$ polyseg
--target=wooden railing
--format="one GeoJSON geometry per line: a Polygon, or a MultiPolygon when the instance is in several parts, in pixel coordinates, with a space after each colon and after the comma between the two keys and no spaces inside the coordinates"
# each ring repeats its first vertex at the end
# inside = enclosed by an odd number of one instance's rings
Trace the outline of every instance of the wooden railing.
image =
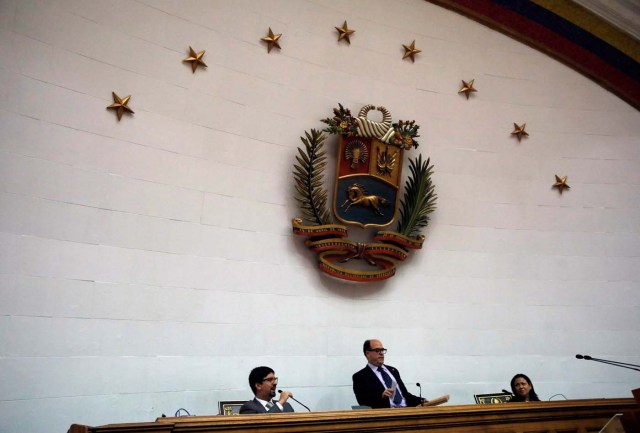
{"type": "Polygon", "coordinates": [[[314,412],[300,412],[289,414],[177,417],[159,418],[154,422],[115,424],[93,427],[73,425],[68,433],[113,433],[186,432],[283,433],[346,432],[355,433],[396,432],[483,433],[587,433],[598,432],[614,414],[638,410],[638,404],[631,398],[601,399],[483,405],[452,405],[435,407],[390,409],[314,412]]]}

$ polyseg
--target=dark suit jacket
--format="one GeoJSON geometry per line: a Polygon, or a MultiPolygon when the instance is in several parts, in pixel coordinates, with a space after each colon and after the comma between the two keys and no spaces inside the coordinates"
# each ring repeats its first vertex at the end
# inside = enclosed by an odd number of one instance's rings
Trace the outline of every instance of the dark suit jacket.
{"type": "MultiPolygon", "coordinates": [[[[382,397],[385,387],[368,365],[361,370],[357,372],[352,376],[353,382],[353,390],[359,404],[369,406],[373,408],[391,408],[390,398],[382,397]]],[[[399,388],[406,401],[408,407],[416,406],[421,403],[420,397],[410,394],[403,382],[397,369],[389,365],[385,365],[388,370],[392,373],[396,380],[399,388]]]]}
{"type": "Polygon", "coordinates": [[[268,412],[265,407],[258,400],[254,398],[253,400],[248,401],[244,404],[243,404],[239,410],[239,414],[247,414],[270,413],[295,412],[291,405],[286,401],[283,406],[283,410],[280,410],[277,404],[273,401],[274,405],[268,412]]]}

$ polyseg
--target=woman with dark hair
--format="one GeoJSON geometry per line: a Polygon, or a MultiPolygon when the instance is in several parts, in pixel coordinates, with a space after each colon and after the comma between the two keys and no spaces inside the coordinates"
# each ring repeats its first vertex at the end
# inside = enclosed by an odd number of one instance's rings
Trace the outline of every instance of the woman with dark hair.
{"type": "Polygon", "coordinates": [[[514,395],[510,402],[519,402],[540,401],[540,400],[535,391],[531,381],[525,374],[519,373],[514,376],[511,381],[511,389],[514,395]]]}

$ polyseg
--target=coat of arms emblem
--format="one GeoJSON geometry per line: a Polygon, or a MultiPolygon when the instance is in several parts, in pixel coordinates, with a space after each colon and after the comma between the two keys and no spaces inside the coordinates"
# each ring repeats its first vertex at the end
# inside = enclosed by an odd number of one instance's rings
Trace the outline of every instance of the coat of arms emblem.
{"type": "Polygon", "coordinates": [[[296,197],[304,218],[293,218],[293,233],[307,238],[305,244],[318,254],[320,270],[338,278],[361,282],[382,280],[394,276],[398,262],[403,261],[412,249],[421,249],[424,240],[419,230],[428,225],[430,213],[435,210],[436,195],[431,178],[433,167],[420,156],[409,161],[410,174],[406,181],[404,194],[401,199],[402,165],[405,151],[418,147],[417,141],[419,126],[413,121],[400,121],[394,124],[390,113],[385,107],[364,106],[355,118],[349,110],[340,105],[333,109],[335,116],[321,120],[329,126],[322,131],[313,129],[301,138],[305,148],[298,148],[297,162],[294,166],[296,197]],[[323,187],[324,170],[328,162],[324,148],[325,132],[337,136],[337,157],[332,212],[328,210],[327,192],[323,187]],[[347,239],[348,226],[385,228],[397,220],[397,230],[379,230],[369,244],[347,239]],[[348,266],[351,260],[362,260],[370,265],[372,269],[364,269],[360,266],[348,266]],[[367,115],[372,109],[382,113],[382,121],[372,121],[367,115]]]}

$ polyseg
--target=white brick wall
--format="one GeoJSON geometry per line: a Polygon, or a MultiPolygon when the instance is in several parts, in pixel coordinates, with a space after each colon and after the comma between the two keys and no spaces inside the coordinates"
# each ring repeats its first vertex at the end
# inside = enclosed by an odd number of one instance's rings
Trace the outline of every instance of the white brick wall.
{"type": "Polygon", "coordinates": [[[449,393],[453,404],[473,403],[473,394],[501,390],[517,371],[530,374],[542,399],[560,392],[569,398],[624,397],[638,384],[635,372],[574,360],[576,352],[640,363],[640,117],[637,111],[584,77],[544,55],[462,17],[423,1],[247,0],[195,1],[3,0],[0,7],[0,271],[0,432],[64,432],[71,423],[98,424],[152,420],[186,406],[194,414],[215,414],[218,399],[248,399],[247,371],[261,363],[274,366],[284,386],[315,410],[348,409],[354,402],[350,375],[363,365],[362,340],[378,336],[390,349],[387,360],[400,368],[411,391],[418,380],[427,398],[449,393]],[[343,284],[319,274],[313,256],[291,232],[290,220],[299,214],[292,196],[292,165],[303,131],[319,127],[339,101],[355,112],[368,102],[388,107],[395,119],[415,119],[421,125],[420,152],[433,160],[439,201],[423,250],[413,254],[392,280],[366,285],[343,284]],[[111,91],[130,98],[135,114],[118,121],[110,110],[111,91]],[[184,60],[189,46],[206,52],[207,69],[193,73],[184,60]],[[269,27],[281,34],[282,49],[268,54],[261,40],[269,27]],[[346,19],[355,32],[351,45],[337,42],[335,29],[346,19]],[[469,101],[457,93],[461,80],[474,79],[478,92],[469,101]],[[403,46],[415,39],[420,52],[415,63],[402,60],[403,46]],[[561,195],[551,189],[555,174],[569,176],[570,190],[561,195]],[[526,123],[530,137],[519,142],[510,136],[513,123],[526,123]]]}

